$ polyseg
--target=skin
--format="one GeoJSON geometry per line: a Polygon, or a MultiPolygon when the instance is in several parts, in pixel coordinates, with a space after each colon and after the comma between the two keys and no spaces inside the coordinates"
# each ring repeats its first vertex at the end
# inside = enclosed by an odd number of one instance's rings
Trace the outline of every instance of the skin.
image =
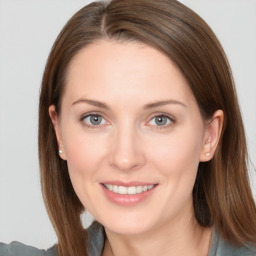
{"type": "Polygon", "coordinates": [[[102,40],[84,48],[74,57],[69,68],[66,87],[61,104],[61,112],[57,114],[54,106],[50,106],[49,113],[54,125],[59,146],[63,153],[59,156],[67,162],[70,176],[74,189],[84,206],[105,228],[107,238],[103,255],[133,255],[140,256],[160,255],[164,256],[195,255],[207,255],[212,230],[200,227],[195,218],[193,208],[192,191],[200,161],[210,161],[217,146],[223,122],[223,112],[219,110],[215,112],[211,120],[203,120],[196,101],[186,80],[175,64],[159,51],[147,45],[138,43],[123,43],[107,40],[102,40]],[[153,193],[144,201],[132,206],[121,206],[109,201],[104,194],[100,183],[114,180],[127,182],[136,181],[158,184],[153,193]],[[99,125],[90,124],[90,114],[96,113],[104,118],[99,125]],[[156,116],[169,116],[163,126],[156,122],[156,116]],[[83,100],[92,100],[106,104],[107,108],[87,102],[83,100]],[[172,101],[159,105],[151,105],[155,102],[172,101]]]}

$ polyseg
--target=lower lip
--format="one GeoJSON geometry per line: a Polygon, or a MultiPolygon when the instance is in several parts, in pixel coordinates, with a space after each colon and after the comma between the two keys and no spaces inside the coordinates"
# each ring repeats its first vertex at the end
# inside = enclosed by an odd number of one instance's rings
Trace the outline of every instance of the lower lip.
{"type": "Polygon", "coordinates": [[[151,189],[141,193],[132,195],[126,195],[118,194],[108,190],[103,184],[101,184],[104,193],[109,200],[114,203],[123,206],[133,206],[145,200],[151,196],[157,186],[156,184],[152,189],[151,189]]]}

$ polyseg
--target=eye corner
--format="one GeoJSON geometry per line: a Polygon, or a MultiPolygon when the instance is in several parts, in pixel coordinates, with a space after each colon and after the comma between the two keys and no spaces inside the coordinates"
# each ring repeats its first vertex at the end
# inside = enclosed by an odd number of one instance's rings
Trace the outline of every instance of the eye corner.
{"type": "Polygon", "coordinates": [[[168,128],[174,124],[175,124],[176,120],[176,119],[168,114],[164,113],[160,113],[158,114],[154,114],[154,115],[150,117],[150,119],[147,123],[146,125],[149,126],[155,127],[159,129],[164,128],[168,128]],[[158,121],[157,119],[158,117],[158,121]],[[155,123],[152,123],[153,122],[155,123]]]}
{"type": "Polygon", "coordinates": [[[80,118],[80,121],[82,124],[83,125],[90,128],[100,128],[100,127],[108,125],[109,123],[106,118],[103,117],[102,114],[98,113],[85,113],[87,114],[83,114],[80,118]]]}

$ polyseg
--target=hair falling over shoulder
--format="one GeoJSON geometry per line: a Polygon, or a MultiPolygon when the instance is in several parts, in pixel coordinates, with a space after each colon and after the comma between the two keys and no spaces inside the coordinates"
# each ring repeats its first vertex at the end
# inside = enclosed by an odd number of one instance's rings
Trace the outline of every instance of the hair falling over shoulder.
{"type": "Polygon", "coordinates": [[[221,139],[212,161],[200,163],[197,177],[193,192],[194,207],[195,215],[199,223],[204,226],[214,226],[223,238],[235,244],[256,244],[256,208],[249,182],[248,173],[248,160],[245,133],[232,76],[227,58],[218,40],[210,28],[200,17],[187,7],[175,0],[113,0],[106,2],[94,2],[84,7],[71,18],[60,33],[53,46],[46,65],[42,81],[39,108],[39,154],[42,190],[47,210],[58,237],[58,256],[83,256],[89,254],[86,233],[83,229],[80,219],[81,213],[85,210],[75,193],[70,180],[66,162],[59,158],[58,147],[52,123],[48,113],[49,106],[55,104],[57,112],[61,110],[61,99],[65,86],[65,80],[70,61],[80,50],[98,40],[106,39],[124,41],[139,41],[154,47],[165,54],[178,66],[188,82],[200,108],[202,115],[205,119],[210,119],[214,112],[219,109],[223,110],[225,119],[221,139]]]}

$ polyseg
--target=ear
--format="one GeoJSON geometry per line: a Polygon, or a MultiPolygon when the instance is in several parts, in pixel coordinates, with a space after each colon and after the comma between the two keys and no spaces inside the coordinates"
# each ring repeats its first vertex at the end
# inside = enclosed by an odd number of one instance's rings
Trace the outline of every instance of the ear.
{"type": "Polygon", "coordinates": [[[49,108],[49,114],[54,127],[56,137],[59,149],[59,156],[64,160],[66,160],[66,157],[63,145],[62,136],[60,126],[60,121],[54,105],[51,105],[49,108]]]}
{"type": "Polygon", "coordinates": [[[222,110],[217,110],[213,115],[211,119],[206,122],[205,133],[204,142],[201,153],[200,158],[200,162],[205,162],[211,160],[213,156],[218,145],[222,130],[224,118],[224,114],[222,110]]]}

